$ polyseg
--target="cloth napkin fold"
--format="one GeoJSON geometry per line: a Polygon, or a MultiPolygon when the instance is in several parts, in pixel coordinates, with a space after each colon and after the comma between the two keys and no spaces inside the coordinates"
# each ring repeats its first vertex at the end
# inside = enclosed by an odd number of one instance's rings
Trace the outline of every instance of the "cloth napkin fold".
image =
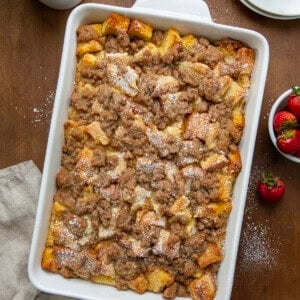
{"type": "Polygon", "coordinates": [[[34,299],[38,292],[29,281],[27,273],[27,263],[35,216],[36,206],[40,185],[41,173],[31,160],[0,170],[0,239],[1,243],[0,252],[0,263],[2,272],[0,274],[0,299],[11,299],[15,300],[34,299]]]}

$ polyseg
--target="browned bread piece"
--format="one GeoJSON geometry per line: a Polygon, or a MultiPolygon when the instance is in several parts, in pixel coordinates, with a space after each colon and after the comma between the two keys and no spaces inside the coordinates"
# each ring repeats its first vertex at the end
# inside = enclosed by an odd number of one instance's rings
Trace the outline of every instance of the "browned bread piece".
{"type": "Polygon", "coordinates": [[[129,18],[125,16],[114,13],[110,15],[110,17],[103,22],[102,30],[102,34],[105,36],[106,35],[116,35],[119,33],[123,32],[127,32],[130,22],[130,18],[129,18]]]}
{"type": "Polygon", "coordinates": [[[146,41],[148,41],[151,39],[152,35],[153,29],[151,26],[140,21],[135,19],[134,19],[132,20],[131,20],[128,31],[129,36],[132,37],[136,38],[140,38],[146,41]]]}

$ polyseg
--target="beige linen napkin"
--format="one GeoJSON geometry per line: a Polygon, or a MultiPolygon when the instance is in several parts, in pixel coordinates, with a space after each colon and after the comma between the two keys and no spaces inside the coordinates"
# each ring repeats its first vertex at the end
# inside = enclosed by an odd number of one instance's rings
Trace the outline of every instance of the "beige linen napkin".
{"type": "Polygon", "coordinates": [[[62,297],[40,293],[33,287],[29,280],[27,272],[27,263],[34,222],[41,177],[41,173],[32,161],[28,161],[0,170],[0,264],[1,268],[0,277],[0,300],[30,300],[34,299],[45,300],[50,300],[69,299],[71,298],[62,297]]]}
{"type": "Polygon", "coordinates": [[[36,205],[40,185],[41,173],[31,160],[0,170],[0,263],[1,267],[0,282],[0,299],[15,300],[33,299],[36,295],[37,291],[31,284],[28,278],[27,271],[27,262],[35,215],[36,205]]]}

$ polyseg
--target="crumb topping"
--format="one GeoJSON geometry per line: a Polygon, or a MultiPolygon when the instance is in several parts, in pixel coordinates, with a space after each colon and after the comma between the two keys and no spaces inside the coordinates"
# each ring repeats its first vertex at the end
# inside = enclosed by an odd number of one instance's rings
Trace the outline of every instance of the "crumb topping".
{"type": "Polygon", "coordinates": [[[238,148],[243,129],[245,95],[254,62],[255,52],[239,42],[226,38],[216,41],[190,35],[183,36],[172,27],[166,31],[155,30],[148,24],[113,13],[103,24],[81,25],[77,31],[77,68],[68,119],[64,126],[65,141],[62,151],[61,167],[56,177],[57,190],[54,196],[48,236],[42,260],[42,268],[68,277],[78,277],[97,283],[110,285],[122,290],[131,289],[141,294],[147,291],[162,293],[164,298],[189,297],[196,299],[213,299],[216,292],[216,274],[223,258],[222,247],[225,236],[227,219],[231,210],[231,197],[234,181],[241,168],[241,161],[238,148]]]}

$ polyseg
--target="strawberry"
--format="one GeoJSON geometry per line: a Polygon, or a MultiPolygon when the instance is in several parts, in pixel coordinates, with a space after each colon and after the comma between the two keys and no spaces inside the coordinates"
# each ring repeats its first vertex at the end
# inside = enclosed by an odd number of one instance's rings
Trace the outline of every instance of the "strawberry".
{"type": "Polygon", "coordinates": [[[297,120],[295,116],[291,113],[287,111],[280,111],[275,114],[273,122],[273,126],[276,133],[280,133],[285,130],[288,129],[293,128],[297,126],[297,120]]]}
{"type": "Polygon", "coordinates": [[[266,203],[270,204],[274,204],[278,202],[283,196],[285,192],[285,185],[281,178],[275,177],[269,173],[262,173],[262,178],[258,183],[258,192],[261,199],[266,203]]]}
{"type": "Polygon", "coordinates": [[[296,119],[297,118],[299,122],[300,120],[300,86],[297,86],[293,87],[293,94],[289,96],[288,101],[288,108],[291,113],[295,115],[296,119]]]}
{"type": "Polygon", "coordinates": [[[285,153],[289,154],[293,154],[300,150],[300,130],[294,129],[290,129],[283,131],[277,138],[277,145],[280,150],[285,153]]]}

